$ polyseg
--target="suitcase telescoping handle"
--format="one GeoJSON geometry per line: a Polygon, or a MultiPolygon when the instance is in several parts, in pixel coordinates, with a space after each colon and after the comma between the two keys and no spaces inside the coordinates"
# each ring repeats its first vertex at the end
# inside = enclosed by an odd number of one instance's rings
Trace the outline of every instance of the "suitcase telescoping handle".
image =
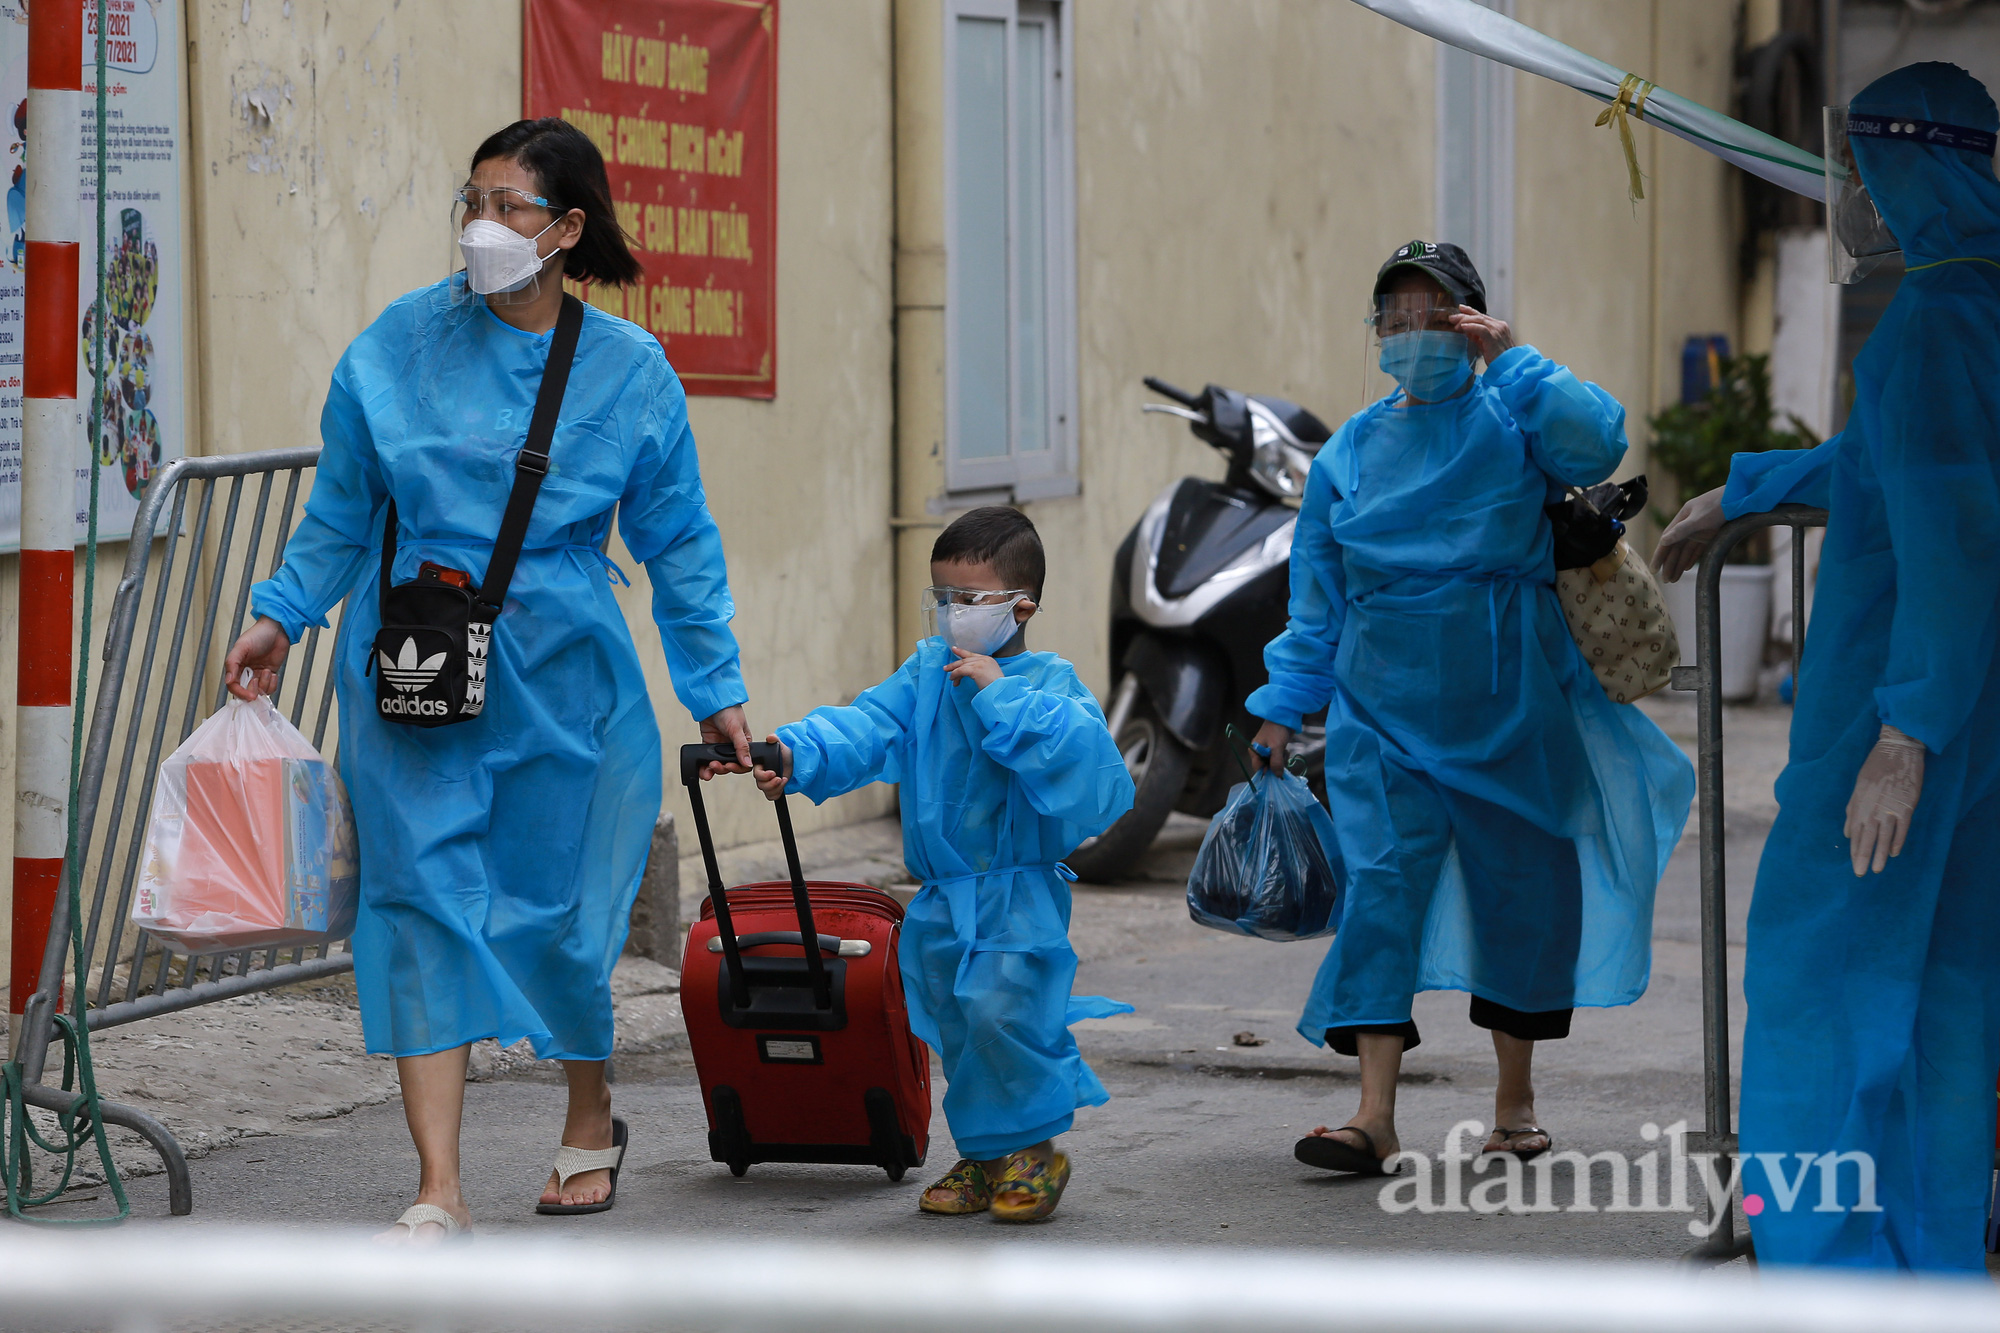
{"type": "MultiPolygon", "coordinates": [[[[685,784],[697,784],[703,767],[710,763],[737,763],[738,759],[734,745],[728,742],[717,742],[685,745],[680,748],[681,781],[685,784]]],[[[781,746],[771,742],[752,742],[749,747],[752,764],[776,770],[781,761],[781,746]]]]}
{"type": "MultiPolygon", "coordinates": [[[[700,770],[710,762],[736,762],[735,746],[725,741],[682,746],[680,756],[681,778],[687,788],[722,945],[730,975],[732,1002],[739,1011],[750,1008],[748,983],[701,791],[700,770]]],[[[785,797],[780,796],[775,804],[802,940],[818,936],[785,797]]],[[[818,949],[803,949],[817,1009],[832,1009],[831,976],[818,949]]],[[[779,745],[758,741],[749,747],[753,764],[776,770],[782,759],[779,745]]]]}
{"type": "MultiPolygon", "coordinates": [[[[866,957],[872,950],[871,942],[865,939],[845,940],[835,936],[820,934],[817,938],[817,947],[827,955],[842,957],[866,957]]],[[[771,944],[787,944],[803,946],[804,938],[798,931],[770,931],[737,937],[739,948],[748,948],[771,944]]],[[[709,952],[718,953],[724,951],[719,935],[709,940],[709,952]]]]}

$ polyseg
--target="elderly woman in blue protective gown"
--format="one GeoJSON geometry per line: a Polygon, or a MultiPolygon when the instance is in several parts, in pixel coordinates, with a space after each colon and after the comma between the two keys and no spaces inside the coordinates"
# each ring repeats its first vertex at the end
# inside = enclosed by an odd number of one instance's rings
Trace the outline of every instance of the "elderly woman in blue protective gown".
{"type": "Polygon", "coordinates": [[[2000,117],[1988,92],[1962,68],[1931,62],[1885,74],[1854,98],[1848,130],[1859,175],[1903,254],[1907,273],[1854,364],[1855,398],[1844,431],[1815,449],[1736,456],[1726,488],[1692,500],[1661,541],[1661,569],[1678,577],[1725,519],[1801,502],[1830,512],[1776,819],[1766,843],[1748,921],[1741,1126],[1744,1205],[1762,1261],[1980,1271],[1995,1138],[1995,1077],[2000,1068],[2000,487],[2000,194],[1991,155],[2000,117]]]}
{"type": "Polygon", "coordinates": [[[1342,1128],[1316,1130],[1294,1147],[1299,1160],[1327,1169],[1376,1175],[1399,1148],[1393,1105],[1402,1055],[1421,1039],[1411,1014],[1414,993],[1442,988],[1470,992],[1470,1021],[1492,1031],[1499,1070],[1490,1152],[1533,1158],[1553,1142],[1537,1122],[1530,1068],[1535,1042],[1568,1036],[1574,1007],[1631,1004],[1648,985],[1653,894],[1693,800],[1692,764],[1636,707],[1611,702],[1576,647],[1555,594],[1551,528],[1542,509],[1566,488],[1603,482],[1626,453],[1622,409],[1610,395],[1524,344],[1485,310],[1483,284],[1458,246],[1413,241],[1385,262],[1376,287],[1382,364],[1401,387],[1346,421],[1314,461],[1294,538],[1289,628],[1265,652],[1271,680],[1249,698],[1250,712],[1267,720],[1257,739],[1277,756],[1305,716],[1325,707],[1327,799],[1348,876],[1338,928],[1298,1026],[1306,1039],[1361,1058],[1362,1105],[1342,1128]]]}
{"type": "Polygon", "coordinates": [[[566,275],[616,283],[638,274],[616,226],[601,158],[586,137],[560,120],[521,121],[483,143],[463,191],[468,271],[395,300],[339,359],[322,416],[323,448],[310,498],[279,570],[252,593],[258,621],[229,654],[228,677],[249,666],[267,691],[287,646],[345,599],[334,669],[340,705],[339,766],[354,807],[361,849],[361,906],[352,946],[367,1050],[397,1056],[407,1115],[423,1166],[417,1203],[385,1237],[437,1240],[470,1224],[458,1181],[458,1134],[467,1051],[473,1041],[530,1042],[539,1057],[564,1061],[571,1097],[557,1165],[539,1210],[584,1211],[608,1207],[625,1127],[612,1118],[604,1071],[613,1040],[609,974],[622,946],[661,799],[662,745],[634,644],[607,577],[606,545],[615,513],[626,548],[646,569],[676,694],[709,739],[734,739],[747,760],[742,685],[721,541],[706,505],[683,391],[657,340],[638,326],[586,306],[545,476],[490,651],[484,712],[461,724],[422,730],[378,718],[366,673],[379,615],[376,593],[385,510],[393,498],[399,526],[393,581],[412,581],[425,561],[484,577],[547,359],[566,275]],[[527,283],[486,295],[471,237],[482,222],[488,240],[526,255],[527,283]]]}

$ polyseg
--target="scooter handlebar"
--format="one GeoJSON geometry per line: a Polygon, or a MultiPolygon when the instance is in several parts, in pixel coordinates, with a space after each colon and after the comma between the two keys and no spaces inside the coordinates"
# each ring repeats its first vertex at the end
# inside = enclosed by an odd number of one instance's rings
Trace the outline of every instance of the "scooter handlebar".
{"type": "Polygon", "coordinates": [[[1189,393],[1157,377],[1148,375],[1143,380],[1144,385],[1155,392],[1191,409],[1201,410],[1201,397],[1189,393]]]}

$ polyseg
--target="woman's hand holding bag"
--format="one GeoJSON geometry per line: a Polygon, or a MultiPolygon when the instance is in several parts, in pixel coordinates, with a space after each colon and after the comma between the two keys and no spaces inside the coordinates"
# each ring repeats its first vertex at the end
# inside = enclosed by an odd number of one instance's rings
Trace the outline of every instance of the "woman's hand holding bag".
{"type": "Polygon", "coordinates": [[[1191,919],[1210,928],[1276,941],[1304,940],[1331,934],[1338,926],[1344,873],[1331,818],[1303,779],[1280,768],[1265,768],[1234,788],[1223,811],[1212,821],[1198,853],[1186,892],[1191,919]]]}
{"type": "Polygon", "coordinates": [[[225,660],[223,671],[225,684],[232,695],[247,702],[276,693],[278,683],[277,673],[286,659],[291,640],[277,621],[269,617],[259,617],[235,642],[225,660]]]}
{"type": "Polygon", "coordinates": [[[358,850],[355,823],[340,777],[314,746],[253,685],[252,672],[231,681],[233,696],[161,764],[150,810],[141,869],[131,913],[132,922],[192,953],[325,943],[351,934],[357,912],[358,850]]]}

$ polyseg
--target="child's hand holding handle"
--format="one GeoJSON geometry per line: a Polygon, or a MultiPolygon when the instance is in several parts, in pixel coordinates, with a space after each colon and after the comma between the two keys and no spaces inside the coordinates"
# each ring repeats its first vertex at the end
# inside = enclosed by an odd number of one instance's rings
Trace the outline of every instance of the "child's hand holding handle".
{"type": "Polygon", "coordinates": [[[753,778],[760,790],[769,801],[775,802],[782,796],[792,768],[792,755],[789,747],[783,744],[776,735],[767,736],[767,742],[776,748],[778,757],[778,767],[774,769],[759,762],[753,769],[753,778]]]}
{"type": "MultiPolygon", "coordinates": [[[[791,751],[774,735],[763,741],[748,744],[754,779],[770,800],[776,801],[781,795],[792,768],[791,751]]],[[[681,746],[681,782],[692,785],[698,780],[707,780],[709,766],[731,764],[736,753],[735,741],[723,740],[681,746]]]]}

